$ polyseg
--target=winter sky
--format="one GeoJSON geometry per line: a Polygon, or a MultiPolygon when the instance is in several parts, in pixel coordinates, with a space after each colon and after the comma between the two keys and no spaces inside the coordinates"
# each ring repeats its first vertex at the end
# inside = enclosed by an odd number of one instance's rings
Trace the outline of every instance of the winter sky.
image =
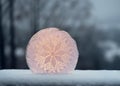
{"type": "Polygon", "coordinates": [[[93,12],[92,12],[94,17],[96,17],[94,18],[98,20],[97,21],[105,23],[115,23],[120,24],[120,0],[89,0],[92,2],[93,8],[93,12]]]}

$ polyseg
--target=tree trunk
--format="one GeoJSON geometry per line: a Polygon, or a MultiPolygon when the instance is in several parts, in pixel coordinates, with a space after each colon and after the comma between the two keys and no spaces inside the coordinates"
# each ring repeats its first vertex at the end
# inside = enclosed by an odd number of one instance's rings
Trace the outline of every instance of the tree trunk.
{"type": "Polygon", "coordinates": [[[32,4],[32,24],[33,34],[37,31],[39,24],[38,22],[39,18],[39,0],[34,0],[32,4]]]}
{"type": "Polygon", "coordinates": [[[5,67],[5,60],[4,47],[4,34],[2,26],[2,5],[1,0],[0,1],[0,69],[4,69],[5,67]]]}
{"type": "Polygon", "coordinates": [[[11,50],[11,68],[15,68],[16,63],[14,62],[16,62],[15,53],[14,54],[15,50],[15,43],[14,42],[15,36],[14,32],[15,33],[14,20],[14,0],[9,0],[9,5],[10,13],[9,18],[10,16],[10,32],[11,38],[10,42],[11,50]]]}

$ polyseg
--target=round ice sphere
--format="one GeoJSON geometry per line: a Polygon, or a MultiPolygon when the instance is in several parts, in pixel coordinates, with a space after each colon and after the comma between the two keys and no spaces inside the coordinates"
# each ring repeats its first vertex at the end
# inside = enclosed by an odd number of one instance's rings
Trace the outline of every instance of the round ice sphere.
{"type": "Polygon", "coordinates": [[[56,28],[47,28],[39,31],[31,38],[27,47],[26,58],[29,68],[31,69],[33,73],[67,73],[74,70],[76,66],[78,58],[78,50],[76,44],[76,43],[70,35],[66,32],[62,30],[60,30],[56,28]]]}

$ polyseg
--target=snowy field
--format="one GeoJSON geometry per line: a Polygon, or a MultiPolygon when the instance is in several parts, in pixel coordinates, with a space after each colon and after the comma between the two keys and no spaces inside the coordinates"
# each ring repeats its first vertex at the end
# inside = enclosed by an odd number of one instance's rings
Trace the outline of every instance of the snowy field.
{"type": "Polygon", "coordinates": [[[0,86],[120,86],[120,71],[115,71],[101,70],[99,71],[95,70],[97,71],[89,70],[76,70],[68,74],[34,74],[29,70],[0,70],[0,86]]]}

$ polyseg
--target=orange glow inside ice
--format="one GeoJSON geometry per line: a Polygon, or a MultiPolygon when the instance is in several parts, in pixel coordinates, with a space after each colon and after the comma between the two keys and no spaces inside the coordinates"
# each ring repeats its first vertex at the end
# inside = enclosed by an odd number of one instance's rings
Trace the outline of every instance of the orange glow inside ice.
{"type": "Polygon", "coordinates": [[[26,57],[28,65],[33,72],[36,73],[64,73],[72,71],[75,67],[77,62],[78,56],[78,52],[77,47],[75,42],[72,38],[67,32],[59,30],[60,29],[52,28],[49,28],[41,30],[34,35],[31,39],[28,45],[27,49],[27,53],[26,57]]]}

